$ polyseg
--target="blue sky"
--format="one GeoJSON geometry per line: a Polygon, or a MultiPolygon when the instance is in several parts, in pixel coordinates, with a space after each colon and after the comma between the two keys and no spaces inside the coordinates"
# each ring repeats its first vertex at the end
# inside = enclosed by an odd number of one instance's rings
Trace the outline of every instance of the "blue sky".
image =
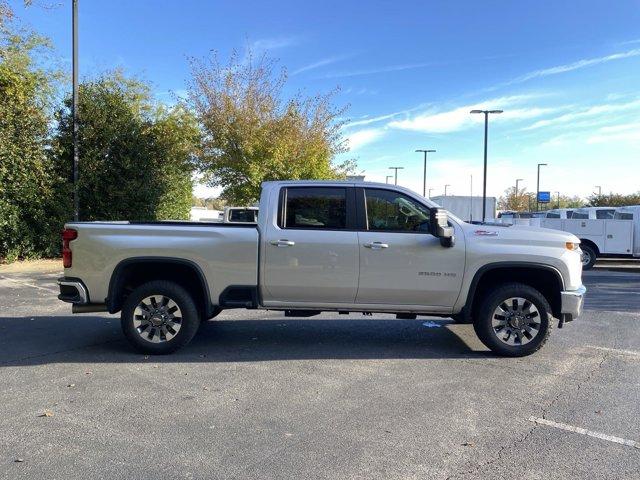
{"type": "MultiPolygon", "coordinates": [[[[278,59],[289,72],[288,95],[300,90],[312,94],[341,87],[335,101],[340,105],[349,104],[349,122],[344,132],[352,147],[347,157],[355,159],[368,180],[385,181],[389,166],[403,166],[398,183],[422,192],[422,158],[415,148],[437,149],[428,160],[427,187],[437,196],[447,183],[451,194],[468,194],[472,174],[475,194],[481,193],[483,129],[480,116],[469,115],[471,108],[500,108],[506,113],[490,119],[488,194],[499,195],[519,177],[530,191],[536,189],[536,164],[544,162],[540,189],[587,197],[599,184],[604,192],[628,193],[640,190],[640,1],[393,1],[333,1],[311,2],[289,1],[110,1],[80,0],[80,52],[81,78],[118,66],[153,83],[158,98],[171,100],[170,91],[182,92],[189,77],[187,56],[203,57],[212,49],[226,57],[234,48],[241,52],[249,45],[278,59]]],[[[52,39],[62,66],[70,69],[70,1],[36,0],[34,6],[24,9],[20,2],[13,2],[21,21],[52,39]]]]}

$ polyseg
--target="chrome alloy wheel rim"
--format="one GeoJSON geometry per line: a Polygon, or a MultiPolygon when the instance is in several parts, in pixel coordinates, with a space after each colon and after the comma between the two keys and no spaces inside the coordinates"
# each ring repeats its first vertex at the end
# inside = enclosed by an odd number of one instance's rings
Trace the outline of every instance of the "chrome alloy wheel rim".
{"type": "Polygon", "coordinates": [[[530,342],[539,334],[541,326],[541,320],[539,311],[531,301],[520,297],[511,297],[502,302],[494,311],[492,318],[492,328],[497,338],[502,342],[511,346],[519,346],[524,345],[530,342]]]}
{"type": "Polygon", "coordinates": [[[175,337],[181,328],[182,320],[181,310],[175,301],[163,295],[152,295],[141,300],[134,310],[133,319],[133,326],[140,336],[145,340],[154,343],[160,343],[169,341],[175,337]]]}
{"type": "Polygon", "coordinates": [[[584,250],[582,250],[581,257],[582,265],[584,266],[588,265],[591,261],[591,257],[590,253],[584,250]]]}

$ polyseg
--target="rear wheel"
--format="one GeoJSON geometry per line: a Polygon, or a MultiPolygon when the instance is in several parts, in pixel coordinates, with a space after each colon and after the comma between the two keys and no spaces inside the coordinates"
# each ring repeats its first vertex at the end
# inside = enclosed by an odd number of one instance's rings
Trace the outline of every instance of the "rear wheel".
{"type": "Polygon", "coordinates": [[[144,284],[135,289],[127,298],[123,306],[121,314],[121,324],[123,332],[132,345],[141,352],[151,354],[167,354],[175,351],[188,343],[198,330],[200,319],[196,306],[190,294],[182,287],[176,283],[165,281],[153,281],[144,284]]]}
{"type": "Polygon", "coordinates": [[[481,341],[496,354],[507,356],[524,356],[532,354],[541,348],[547,340],[551,329],[551,309],[546,299],[539,291],[527,285],[515,283],[510,283],[498,287],[483,300],[478,311],[478,315],[474,319],[474,328],[481,341]]]}
{"type": "Polygon", "coordinates": [[[583,267],[583,270],[587,270],[591,269],[594,265],[596,261],[597,256],[595,250],[591,246],[587,245],[580,245],[580,249],[582,250],[581,258],[583,267]]]}

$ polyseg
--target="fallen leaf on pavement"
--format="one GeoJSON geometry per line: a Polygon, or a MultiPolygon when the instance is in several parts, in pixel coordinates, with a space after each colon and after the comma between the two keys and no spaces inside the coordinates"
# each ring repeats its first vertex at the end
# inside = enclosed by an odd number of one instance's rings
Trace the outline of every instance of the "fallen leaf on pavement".
{"type": "Polygon", "coordinates": [[[54,415],[52,411],[47,409],[45,409],[42,414],[38,415],[40,417],[52,417],[54,415]]]}

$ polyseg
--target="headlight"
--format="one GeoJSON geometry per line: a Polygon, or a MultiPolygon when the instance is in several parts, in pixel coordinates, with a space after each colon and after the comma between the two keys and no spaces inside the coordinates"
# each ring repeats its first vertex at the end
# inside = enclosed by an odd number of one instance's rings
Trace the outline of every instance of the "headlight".
{"type": "Polygon", "coordinates": [[[567,249],[570,250],[578,250],[579,248],[579,242],[566,242],[565,244],[567,249]]]}

